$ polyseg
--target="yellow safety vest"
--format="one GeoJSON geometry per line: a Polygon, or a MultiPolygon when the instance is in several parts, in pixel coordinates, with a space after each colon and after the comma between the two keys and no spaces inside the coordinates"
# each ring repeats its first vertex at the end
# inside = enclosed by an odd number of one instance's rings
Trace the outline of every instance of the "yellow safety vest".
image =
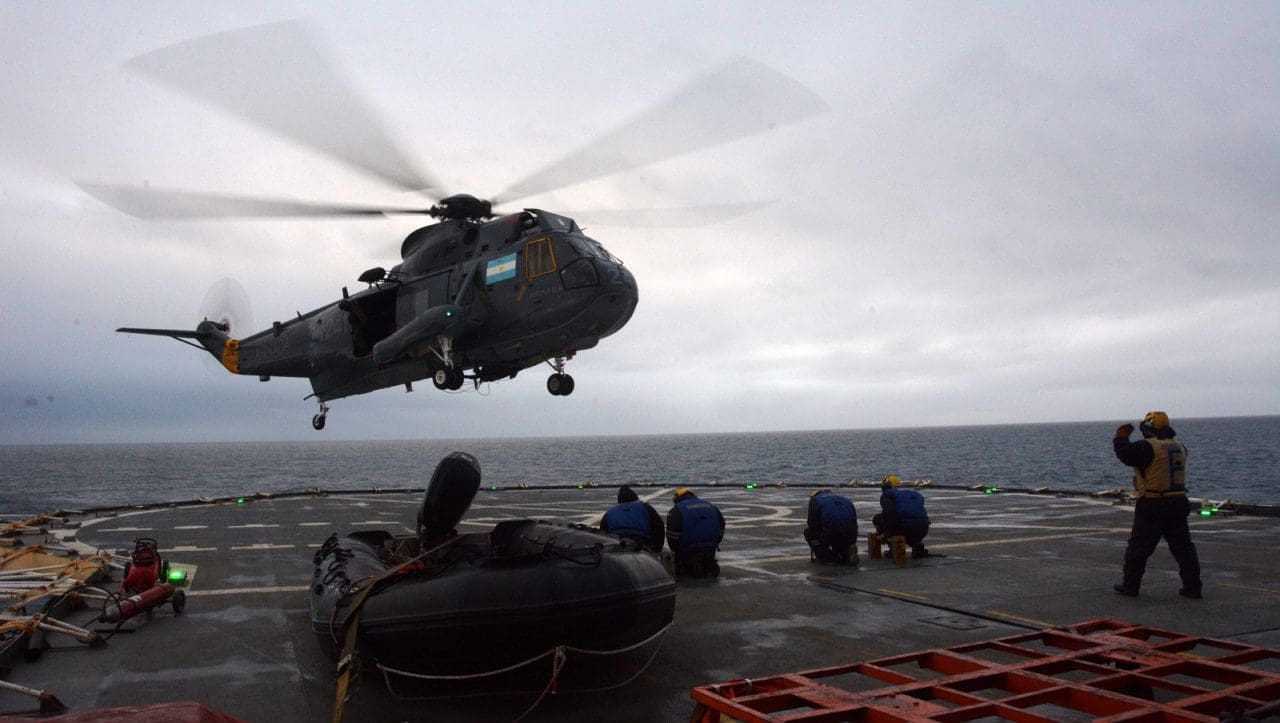
{"type": "Polygon", "coordinates": [[[1153,448],[1153,461],[1145,468],[1135,468],[1134,487],[1140,497],[1186,496],[1185,473],[1187,451],[1184,445],[1173,439],[1164,439],[1150,438],[1146,440],[1153,448]]]}

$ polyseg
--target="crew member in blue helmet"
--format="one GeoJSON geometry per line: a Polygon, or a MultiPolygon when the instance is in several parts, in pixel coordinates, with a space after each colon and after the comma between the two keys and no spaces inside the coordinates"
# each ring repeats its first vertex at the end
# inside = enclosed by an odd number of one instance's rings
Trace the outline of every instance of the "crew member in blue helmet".
{"type": "Polygon", "coordinates": [[[723,515],[715,505],[698,497],[689,488],[681,488],[676,491],[673,499],[674,505],[668,515],[666,525],[666,536],[673,555],[675,575],[679,576],[700,577],[716,577],[719,573],[719,567],[716,561],[716,552],[724,534],[725,522],[723,515]]]}
{"type": "Polygon", "coordinates": [[[873,517],[873,523],[878,533],[890,536],[903,536],[911,547],[913,558],[926,557],[930,554],[923,545],[923,539],[928,533],[930,523],[925,507],[923,496],[916,490],[901,488],[901,480],[895,475],[886,475],[882,480],[882,494],[880,500],[882,512],[873,517]]]}
{"type": "Polygon", "coordinates": [[[1185,482],[1187,448],[1176,439],[1167,414],[1162,411],[1152,411],[1147,414],[1139,426],[1143,439],[1131,443],[1128,438],[1135,429],[1131,423],[1116,428],[1113,444],[1115,454],[1122,463],[1134,468],[1133,486],[1137,493],[1133,524],[1124,557],[1123,579],[1113,590],[1123,595],[1137,597],[1147,561],[1163,536],[1177,563],[1182,584],[1178,594],[1195,600],[1202,597],[1200,571],[1197,551],[1191,539],[1187,519],[1190,509],[1185,482]]]}
{"type": "Polygon", "coordinates": [[[609,509],[604,515],[600,527],[602,531],[624,538],[634,540],[653,552],[660,553],[664,543],[664,524],[658,512],[649,503],[641,501],[629,485],[622,485],[619,489],[617,498],[618,504],[609,509]]]}
{"type": "Polygon", "coordinates": [[[807,521],[804,536],[811,549],[811,561],[858,565],[860,561],[856,547],[858,532],[856,511],[851,499],[828,490],[818,490],[811,494],[808,506],[807,521]]]}

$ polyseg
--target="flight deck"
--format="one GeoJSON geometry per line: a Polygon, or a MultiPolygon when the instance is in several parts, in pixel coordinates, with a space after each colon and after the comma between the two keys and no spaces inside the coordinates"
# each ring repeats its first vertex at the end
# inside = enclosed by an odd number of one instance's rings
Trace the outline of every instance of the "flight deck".
{"type": "MultiPolygon", "coordinates": [[[[725,681],[756,679],[1053,629],[1102,618],[1267,648],[1280,648],[1280,570],[1273,552],[1280,548],[1280,518],[1220,511],[1193,515],[1190,528],[1204,568],[1204,599],[1180,598],[1176,566],[1163,544],[1152,556],[1139,598],[1114,594],[1132,515],[1131,503],[1111,498],[923,488],[933,525],[925,544],[934,556],[897,563],[889,556],[871,559],[864,540],[878,506],[878,487],[840,488],[857,505],[862,543],[859,566],[813,564],[802,535],[810,487],[701,487],[697,494],[719,506],[727,520],[718,580],[677,580],[675,621],[636,665],[636,675],[618,688],[584,692],[550,683],[556,664],[550,656],[519,690],[487,690],[480,696],[389,689],[377,670],[364,670],[344,707],[344,720],[688,720],[695,707],[691,689],[725,681]]],[[[313,553],[331,533],[377,530],[409,534],[422,499],[422,491],[317,492],[70,513],[42,533],[24,535],[23,542],[113,550],[130,549],[136,537],[154,537],[170,566],[184,571],[185,610],[177,615],[168,605],[129,621],[103,645],[91,647],[48,634],[48,650],[11,662],[3,681],[54,693],[70,711],[191,700],[246,720],[305,721],[331,719],[334,706],[335,662],[324,654],[308,622],[313,553]]],[[[527,518],[593,525],[616,498],[616,487],[480,489],[458,532],[485,532],[502,520],[527,518]]],[[[33,699],[0,690],[0,714],[34,714],[33,699]]],[[[676,486],[634,488],[665,515],[676,486]]],[[[96,610],[65,613],[71,623],[107,631],[114,626],[91,623],[96,610]]],[[[119,588],[120,571],[103,588],[119,588]]]]}

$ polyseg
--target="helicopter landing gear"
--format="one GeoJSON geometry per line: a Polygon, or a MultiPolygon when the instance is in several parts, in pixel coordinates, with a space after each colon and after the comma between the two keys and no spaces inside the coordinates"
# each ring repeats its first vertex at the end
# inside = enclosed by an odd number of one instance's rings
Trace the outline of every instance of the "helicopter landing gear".
{"type": "Polygon", "coordinates": [[[464,383],[464,371],[454,364],[452,352],[452,337],[442,336],[439,339],[439,350],[434,352],[444,365],[436,370],[433,375],[432,380],[437,389],[444,391],[458,391],[464,383]]]}
{"type": "Polygon", "coordinates": [[[574,379],[563,371],[567,360],[566,357],[557,356],[553,361],[549,360],[548,363],[556,372],[549,376],[547,382],[547,389],[552,395],[559,396],[568,396],[574,389],[574,379]]]}
{"type": "Polygon", "coordinates": [[[313,428],[318,431],[323,430],[325,426],[327,413],[329,409],[322,401],[320,404],[320,412],[313,416],[312,423],[313,428]]]}
{"type": "Polygon", "coordinates": [[[547,389],[552,395],[565,396],[571,394],[574,389],[574,381],[572,376],[564,373],[556,373],[549,376],[547,382],[547,389]]]}
{"type": "Polygon", "coordinates": [[[432,380],[437,389],[444,391],[454,391],[458,390],[462,387],[464,380],[464,375],[461,369],[450,366],[437,369],[433,375],[432,380]]]}

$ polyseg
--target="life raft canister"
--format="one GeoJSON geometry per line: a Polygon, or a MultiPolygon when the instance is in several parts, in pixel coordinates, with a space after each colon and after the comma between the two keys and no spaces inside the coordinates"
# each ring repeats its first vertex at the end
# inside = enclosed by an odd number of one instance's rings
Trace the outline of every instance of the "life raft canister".
{"type": "Polygon", "coordinates": [[[609,532],[621,537],[643,541],[647,541],[651,533],[648,512],[645,503],[636,501],[617,504],[607,511],[602,520],[604,528],[609,532]]]}

